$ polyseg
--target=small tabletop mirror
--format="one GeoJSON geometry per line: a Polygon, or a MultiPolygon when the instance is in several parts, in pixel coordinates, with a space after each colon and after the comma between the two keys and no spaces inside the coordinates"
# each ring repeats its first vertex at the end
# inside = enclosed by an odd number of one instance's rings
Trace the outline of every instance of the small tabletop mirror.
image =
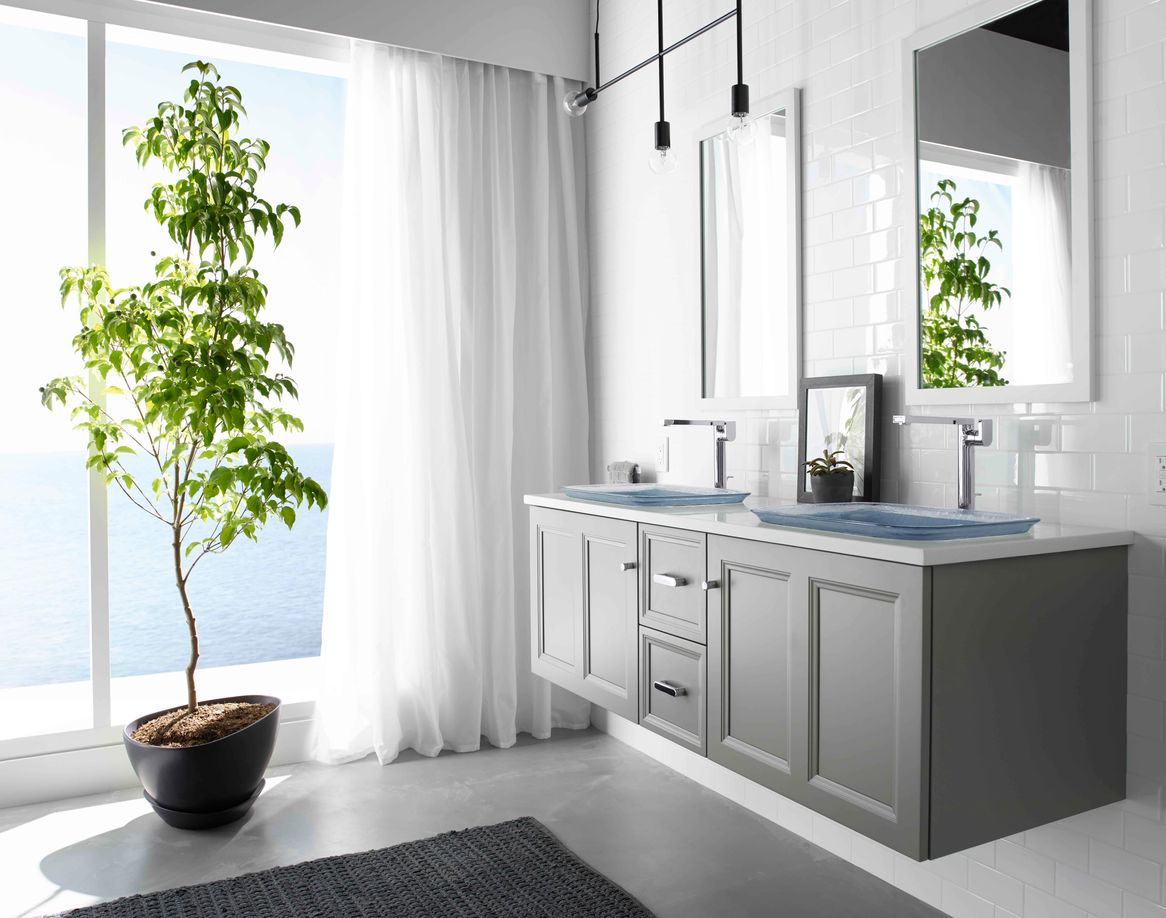
{"type": "Polygon", "coordinates": [[[913,371],[908,373],[907,403],[1027,402],[1087,400],[1091,394],[1089,69],[1087,0],[1041,0],[1018,7],[1015,0],[987,0],[909,38],[910,100],[914,100],[911,161],[916,179],[916,248],[918,291],[913,371]]]}
{"type": "Polygon", "coordinates": [[[703,299],[701,398],[725,407],[795,407],[800,348],[799,205],[800,200],[797,90],[789,90],[764,102],[760,110],[769,112],[756,118],[743,137],[731,137],[719,120],[718,132],[700,141],[703,299]]]}
{"type": "Polygon", "coordinates": [[[882,377],[879,373],[803,379],[799,385],[799,443],[798,452],[799,472],[797,497],[800,502],[812,501],[811,475],[805,463],[816,458],[835,454],[853,469],[853,490],[851,499],[855,501],[879,501],[881,443],[882,377]]]}

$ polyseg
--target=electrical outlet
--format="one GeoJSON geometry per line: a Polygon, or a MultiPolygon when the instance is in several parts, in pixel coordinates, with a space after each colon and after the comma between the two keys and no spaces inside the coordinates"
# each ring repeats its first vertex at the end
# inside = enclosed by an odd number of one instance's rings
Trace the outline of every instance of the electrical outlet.
{"type": "Polygon", "coordinates": [[[663,437],[658,444],[656,454],[656,472],[667,472],[669,469],[669,437],[663,437]]]}
{"type": "Polygon", "coordinates": [[[1149,444],[1149,502],[1153,505],[1166,506],[1166,443],[1159,442],[1149,444]]]}

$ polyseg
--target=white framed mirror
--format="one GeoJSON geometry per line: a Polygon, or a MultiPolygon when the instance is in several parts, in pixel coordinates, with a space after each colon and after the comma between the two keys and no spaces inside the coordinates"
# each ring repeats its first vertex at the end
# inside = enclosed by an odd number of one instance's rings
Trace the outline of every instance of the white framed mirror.
{"type": "Polygon", "coordinates": [[[738,409],[796,407],[801,358],[801,286],[800,253],[801,171],[799,91],[787,88],[753,107],[763,113],[754,119],[745,142],[729,136],[723,117],[700,133],[701,269],[702,279],[700,387],[702,407],[738,409]]]}
{"type": "Polygon", "coordinates": [[[1093,315],[1091,33],[1091,0],[985,0],[910,36],[904,46],[908,189],[913,189],[912,228],[907,246],[910,334],[906,371],[906,404],[1030,403],[1090,401],[1093,396],[1094,319],[1093,315]]]}

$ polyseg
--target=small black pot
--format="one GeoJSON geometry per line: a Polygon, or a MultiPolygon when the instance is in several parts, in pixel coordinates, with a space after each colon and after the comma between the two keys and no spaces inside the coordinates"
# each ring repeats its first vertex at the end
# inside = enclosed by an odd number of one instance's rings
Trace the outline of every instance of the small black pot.
{"type": "Polygon", "coordinates": [[[144,789],[144,796],[167,824],[180,828],[195,829],[209,828],[233,822],[247,813],[262,788],[264,773],[273,753],[279,719],[280,700],[274,696],[246,695],[214,699],[206,703],[238,702],[275,705],[274,709],[262,718],[235,733],[197,746],[174,748],[147,745],[133,739],[132,734],[140,725],[173,709],[169,708],[140,717],[125,727],[123,738],[131,763],[144,789]]]}
{"type": "Polygon", "coordinates": [[[844,473],[833,473],[822,475],[811,476],[811,489],[814,503],[827,503],[850,502],[853,498],[854,474],[851,470],[844,473]]]}

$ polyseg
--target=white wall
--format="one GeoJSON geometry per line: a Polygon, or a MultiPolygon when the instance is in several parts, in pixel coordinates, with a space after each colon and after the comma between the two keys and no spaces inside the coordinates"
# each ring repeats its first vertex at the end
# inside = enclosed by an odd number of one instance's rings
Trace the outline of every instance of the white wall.
{"type": "Polygon", "coordinates": [[[161,0],[170,4],[350,37],[360,38],[492,64],[579,79],[591,78],[591,42],[587,0],[349,0],[161,0]]]}
{"type": "MultiPolygon", "coordinates": [[[[1126,802],[923,866],[914,865],[842,828],[822,823],[819,838],[833,850],[954,915],[1166,918],[1162,883],[1166,854],[1162,793],[1166,778],[1166,509],[1148,504],[1146,443],[1166,439],[1163,289],[1166,285],[1166,1],[1095,0],[1095,79],[1099,401],[1093,404],[963,407],[998,420],[998,441],[977,458],[984,508],[1035,508],[1043,518],[1130,528],[1138,532],[1130,563],[1129,797],[1126,802]]],[[[913,208],[904,190],[900,42],[909,33],[966,5],[960,0],[752,0],[745,4],[746,75],[755,99],[792,84],[804,87],[806,375],[879,371],[887,376],[886,415],[899,410],[908,303],[903,247],[908,242],[913,208]]],[[[600,481],[606,460],[629,458],[652,470],[662,417],[696,413],[700,298],[696,127],[727,111],[734,69],[731,26],[726,25],[668,58],[669,116],[683,165],[674,176],[656,177],[646,167],[655,112],[655,73],[648,69],[602,97],[588,114],[593,308],[589,337],[593,406],[593,476],[600,481]]],[[[951,506],[955,497],[952,445],[944,428],[887,426],[883,488],[888,500],[951,506]]],[[[741,414],[742,439],[730,447],[730,471],[756,492],[793,496],[795,427],[792,412],[741,414]]],[[[606,69],[634,63],[652,43],[654,12],[650,4],[613,3],[604,7],[606,69]]],[[[666,38],[678,36],[724,11],[720,0],[669,0],[666,38]]],[[[673,469],[711,477],[711,446],[704,439],[672,437],[673,469]]],[[[820,828],[804,813],[787,805],[784,810],[817,839],[820,828]]]]}

